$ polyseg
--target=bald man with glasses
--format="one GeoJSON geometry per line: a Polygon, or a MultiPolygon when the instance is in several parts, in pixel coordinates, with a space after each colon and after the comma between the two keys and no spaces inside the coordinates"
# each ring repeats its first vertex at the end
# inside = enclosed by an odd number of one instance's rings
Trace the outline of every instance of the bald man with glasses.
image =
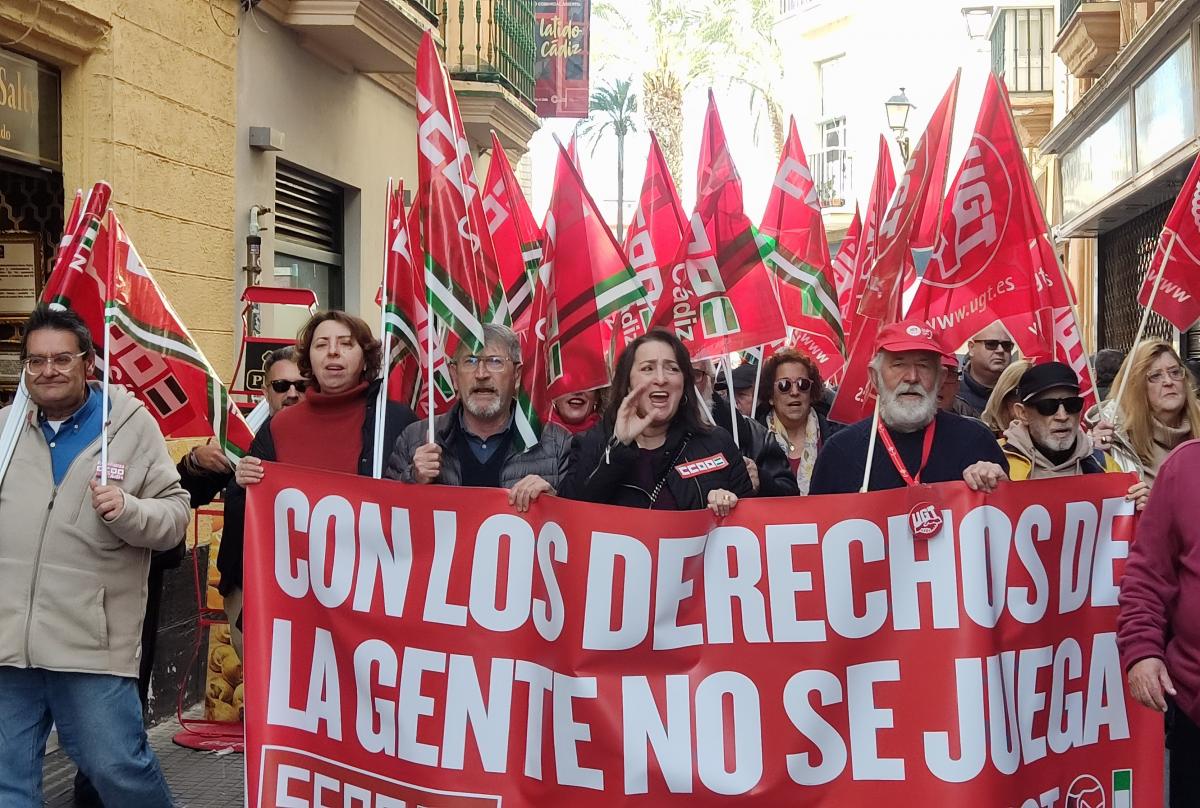
{"type": "Polygon", "coordinates": [[[968,355],[961,375],[959,390],[952,409],[958,414],[980,419],[1000,375],[1012,361],[1015,345],[1013,339],[998,320],[981,331],[967,343],[968,355]]]}

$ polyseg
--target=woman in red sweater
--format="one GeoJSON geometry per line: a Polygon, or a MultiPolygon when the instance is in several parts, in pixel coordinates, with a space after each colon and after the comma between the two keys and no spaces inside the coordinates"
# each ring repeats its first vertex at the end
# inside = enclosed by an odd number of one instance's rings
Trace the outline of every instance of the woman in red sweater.
{"type": "MultiPolygon", "coordinates": [[[[262,459],[331,471],[368,476],[372,474],[375,416],[383,349],[364,320],[341,311],[328,311],[315,314],[298,334],[296,358],[301,374],[311,382],[304,400],[277,413],[260,428],[247,455],[238,462],[234,482],[226,491],[225,524],[217,563],[221,573],[220,591],[224,594],[242,588],[242,568],[245,486],[260,483],[264,474],[262,459]]],[[[416,419],[412,411],[401,403],[387,402],[383,451],[388,453],[405,427],[416,419]]],[[[239,627],[234,621],[235,639],[240,639],[239,627]]]]}

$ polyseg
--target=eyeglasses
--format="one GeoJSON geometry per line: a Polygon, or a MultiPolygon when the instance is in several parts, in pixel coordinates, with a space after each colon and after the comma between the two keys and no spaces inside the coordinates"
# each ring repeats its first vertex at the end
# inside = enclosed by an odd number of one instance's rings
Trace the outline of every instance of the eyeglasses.
{"type": "Polygon", "coordinates": [[[472,371],[476,369],[482,363],[488,372],[498,373],[504,370],[510,361],[514,366],[520,364],[508,357],[494,355],[482,356],[472,355],[466,355],[457,360],[456,364],[464,369],[472,371]]]}
{"type": "Polygon", "coordinates": [[[26,373],[32,376],[37,376],[42,374],[48,366],[52,366],[57,372],[65,372],[70,370],[82,357],[86,356],[88,352],[71,353],[65,352],[50,356],[27,356],[21,360],[26,373]]]}
{"type": "Polygon", "coordinates": [[[812,380],[808,378],[797,378],[795,379],[785,378],[776,379],[775,386],[778,391],[785,394],[789,392],[794,385],[797,391],[802,393],[808,391],[812,388],[813,384],[812,380]]]}
{"type": "Polygon", "coordinates": [[[296,388],[297,393],[304,394],[309,384],[307,380],[301,379],[297,380],[281,379],[270,381],[270,386],[273,391],[278,394],[284,394],[292,387],[296,388]]]}
{"type": "Polygon", "coordinates": [[[1147,381],[1152,384],[1160,385],[1166,383],[1168,378],[1172,381],[1180,381],[1184,378],[1185,370],[1180,366],[1177,365],[1169,369],[1162,369],[1155,371],[1147,376],[1147,381]]]}
{"type": "Polygon", "coordinates": [[[1014,342],[1010,340],[988,340],[976,340],[975,342],[982,344],[987,351],[994,352],[1001,349],[1006,353],[1012,353],[1014,346],[1014,342]]]}
{"type": "Polygon", "coordinates": [[[713,374],[708,373],[705,369],[693,368],[692,372],[694,383],[698,385],[702,383],[705,379],[709,379],[713,378],[713,374]]]}
{"type": "Polygon", "coordinates": [[[1067,414],[1074,415],[1080,413],[1084,405],[1084,399],[1080,395],[1060,398],[1045,398],[1030,403],[1041,416],[1048,417],[1055,415],[1058,411],[1060,406],[1064,408],[1067,414]]]}

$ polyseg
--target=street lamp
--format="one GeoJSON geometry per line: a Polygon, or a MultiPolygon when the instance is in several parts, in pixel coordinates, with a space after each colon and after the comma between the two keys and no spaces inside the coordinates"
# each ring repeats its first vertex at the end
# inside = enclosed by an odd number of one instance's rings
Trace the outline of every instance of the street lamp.
{"type": "Polygon", "coordinates": [[[907,163],[910,148],[906,126],[909,113],[914,107],[905,94],[903,86],[900,92],[887,100],[885,106],[889,127],[895,135],[903,161],[907,163]]]}
{"type": "Polygon", "coordinates": [[[965,7],[961,9],[967,29],[969,39],[977,42],[987,37],[988,31],[994,11],[994,7],[990,5],[965,7]]]}

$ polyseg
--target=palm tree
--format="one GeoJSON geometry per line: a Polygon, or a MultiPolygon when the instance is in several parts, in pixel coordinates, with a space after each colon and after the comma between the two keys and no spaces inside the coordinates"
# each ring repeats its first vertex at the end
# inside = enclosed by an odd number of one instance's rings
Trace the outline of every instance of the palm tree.
{"type": "Polygon", "coordinates": [[[685,90],[694,83],[738,85],[749,89],[751,107],[759,121],[765,116],[776,151],[782,150],[785,133],[785,114],[779,99],[783,96],[780,46],[774,37],[775,0],[648,0],[645,6],[645,25],[624,15],[611,0],[600,0],[594,7],[595,14],[616,26],[624,36],[619,59],[632,61],[642,74],[645,116],[648,128],[656,133],[668,167],[678,188],[682,167],[682,103],[685,90]]]}
{"type": "Polygon", "coordinates": [[[624,223],[624,147],[626,134],[637,131],[638,96],[631,92],[632,80],[627,78],[607,82],[592,93],[589,108],[591,114],[580,130],[581,135],[592,140],[592,155],[600,141],[610,129],[617,142],[617,203],[616,236],[618,240],[623,239],[624,223]]]}

